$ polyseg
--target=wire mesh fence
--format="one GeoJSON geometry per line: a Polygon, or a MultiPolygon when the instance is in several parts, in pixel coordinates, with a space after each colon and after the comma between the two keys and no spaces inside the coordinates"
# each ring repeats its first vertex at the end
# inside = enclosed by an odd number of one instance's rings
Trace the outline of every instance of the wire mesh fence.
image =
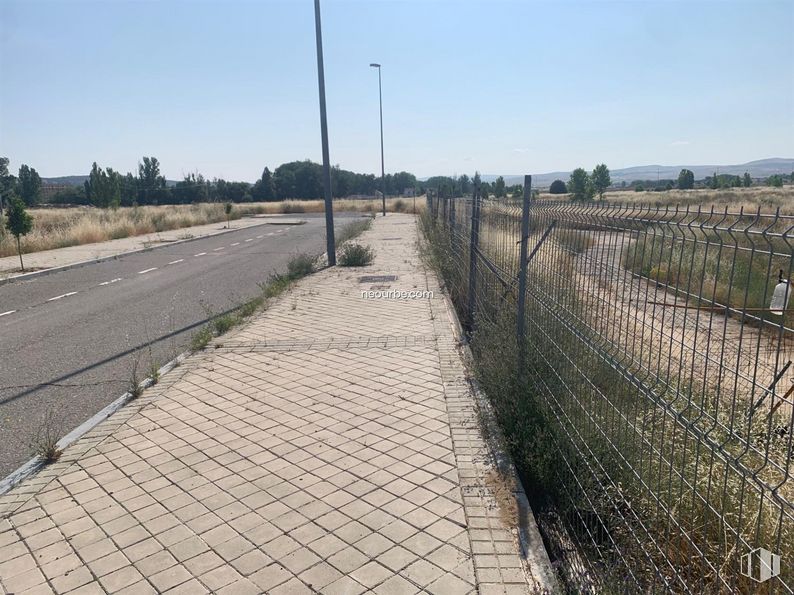
{"type": "Polygon", "coordinates": [[[794,264],[794,217],[779,214],[565,202],[479,199],[429,197],[424,228],[435,260],[469,333],[480,380],[493,403],[530,491],[552,509],[585,561],[587,577],[576,588],[628,592],[729,593],[739,592],[790,593],[794,592],[794,481],[791,477],[794,392],[791,280],[794,264]]]}

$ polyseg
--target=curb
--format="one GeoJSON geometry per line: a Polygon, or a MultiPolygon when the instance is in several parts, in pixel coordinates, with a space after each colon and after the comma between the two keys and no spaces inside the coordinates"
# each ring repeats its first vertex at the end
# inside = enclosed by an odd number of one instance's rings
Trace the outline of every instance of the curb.
{"type": "Polygon", "coordinates": [[[152,251],[159,249],[190,242],[200,240],[250,228],[271,224],[268,220],[264,222],[249,226],[245,228],[231,229],[224,230],[217,233],[190,238],[175,241],[155,246],[151,246],[94,259],[86,260],[33,272],[8,277],[0,280],[0,286],[10,283],[22,281],[63,271],[78,268],[89,265],[100,263],[130,255],[152,251]]]}
{"type": "MultiPolygon", "coordinates": [[[[515,479],[513,494],[517,505],[517,528],[519,546],[526,565],[526,569],[545,594],[561,593],[560,587],[554,567],[542,537],[534,514],[512,458],[505,449],[509,462],[510,473],[515,479]]],[[[454,331],[459,343],[459,348],[464,354],[463,363],[466,368],[474,358],[454,306],[445,286],[438,285],[445,304],[448,316],[454,327],[454,331]]],[[[487,397],[479,388],[476,382],[469,378],[468,384],[477,406],[487,410],[489,415],[493,415],[490,403],[487,397]]],[[[490,456],[496,460],[492,441],[485,440],[490,456]]],[[[504,439],[500,429],[497,425],[497,441],[503,444],[504,439]]],[[[432,269],[432,274],[437,275],[432,269]]]]}
{"type": "MultiPolygon", "coordinates": [[[[87,420],[62,437],[56,444],[56,448],[61,451],[65,449],[102,422],[133,400],[132,392],[127,391],[87,420]]],[[[0,496],[4,495],[21,482],[36,473],[47,464],[38,456],[34,457],[0,480],[0,496]]],[[[175,368],[191,355],[191,351],[185,351],[158,369],[158,376],[161,377],[175,368]]],[[[156,384],[152,378],[148,377],[138,384],[141,391],[156,384]]]]}

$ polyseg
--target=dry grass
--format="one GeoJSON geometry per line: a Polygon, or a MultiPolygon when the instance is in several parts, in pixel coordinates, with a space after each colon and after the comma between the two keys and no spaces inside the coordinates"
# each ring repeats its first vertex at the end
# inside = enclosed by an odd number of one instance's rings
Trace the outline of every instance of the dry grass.
{"type": "MultiPolygon", "coordinates": [[[[794,214],[794,186],[790,185],[781,188],[763,187],[737,188],[718,190],[703,189],[687,190],[673,190],[662,192],[611,191],[604,194],[605,201],[630,205],[673,206],[701,206],[705,210],[709,210],[712,205],[717,210],[722,210],[727,206],[733,211],[743,207],[747,210],[754,211],[760,207],[762,212],[769,213],[780,207],[783,214],[794,214]]],[[[568,200],[568,195],[541,194],[540,198],[544,200],[568,200]]]]}
{"type": "MultiPolygon", "coordinates": [[[[223,203],[205,203],[203,204],[131,207],[104,210],[88,207],[81,207],[58,209],[30,209],[34,224],[32,232],[22,239],[21,246],[23,254],[71,246],[87,244],[140,235],[226,221],[223,203]]],[[[230,218],[237,219],[244,215],[297,213],[317,213],[325,211],[323,201],[319,200],[236,204],[230,218]]],[[[375,212],[381,208],[380,200],[335,200],[334,211],[375,212]]],[[[13,237],[0,227],[0,257],[16,255],[16,245],[13,237]]],[[[412,212],[414,199],[387,199],[387,210],[391,212],[412,212]]],[[[425,199],[416,197],[417,212],[424,208],[425,199]]]]}

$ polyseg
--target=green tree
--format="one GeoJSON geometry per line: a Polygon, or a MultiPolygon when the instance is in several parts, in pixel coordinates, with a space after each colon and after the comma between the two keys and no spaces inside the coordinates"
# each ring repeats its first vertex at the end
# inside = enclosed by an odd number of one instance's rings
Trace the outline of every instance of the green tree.
{"type": "Polygon", "coordinates": [[[464,174],[460,176],[458,181],[461,195],[466,196],[471,192],[472,187],[472,183],[468,175],[464,174]]]}
{"type": "Polygon", "coordinates": [[[591,200],[594,194],[594,189],[589,174],[582,168],[577,168],[572,172],[567,186],[569,191],[572,195],[572,199],[576,201],[586,201],[591,200]]]}
{"type": "Polygon", "coordinates": [[[21,249],[21,237],[28,234],[32,230],[33,222],[32,218],[26,211],[26,206],[24,202],[15,196],[10,199],[7,219],[5,224],[10,233],[15,236],[17,244],[21,268],[24,273],[24,266],[21,249]]]}
{"type": "MultiPolygon", "coordinates": [[[[0,218],[3,216],[5,200],[7,200],[14,186],[15,178],[9,172],[8,166],[10,162],[9,158],[5,157],[0,157],[0,218]]],[[[2,222],[0,222],[0,230],[2,227],[2,222]]]]}
{"type": "Polygon", "coordinates": [[[24,164],[20,166],[18,178],[18,188],[21,198],[28,207],[34,205],[38,202],[40,195],[40,191],[42,183],[39,175],[35,169],[24,164]]]}
{"type": "Polygon", "coordinates": [[[493,187],[493,192],[495,197],[501,198],[506,196],[506,187],[504,178],[500,175],[495,181],[493,187]]]}
{"type": "Polygon", "coordinates": [[[603,200],[603,193],[611,184],[611,179],[608,167],[603,163],[596,166],[593,171],[591,177],[591,182],[593,190],[599,195],[599,200],[603,200]]]}
{"type": "Polygon", "coordinates": [[[691,170],[687,169],[682,169],[679,174],[677,182],[678,189],[684,190],[693,189],[695,180],[694,174],[691,170]]]}
{"type": "Polygon", "coordinates": [[[549,192],[556,195],[561,194],[567,194],[568,190],[564,181],[558,179],[553,181],[549,188],[549,192]]]}
{"type": "Polygon", "coordinates": [[[716,172],[714,172],[713,176],[710,178],[709,183],[709,187],[712,189],[718,189],[719,187],[719,178],[716,172]]]}
{"type": "Polygon", "coordinates": [[[743,178],[743,186],[746,187],[750,187],[752,184],[752,179],[749,173],[745,171],[743,178]]]}
{"type": "Polygon", "coordinates": [[[143,162],[138,164],[138,201],[143,204],[150,204],[164,201],[168,196],[165,179],[160,173],[160,164],[156,157],[143,157],[143,162]]]}
{"type": "Polygon", "coordinates": [[[775,174],[766,179],[769,186],[776,187],[783,187],[783,178],[781,175],[775,174]]]}
{"type": "MultiPolygon", "coordinates": [[[[255,201],[272,201],[276,199],[276,189],[273,175],[267,167],[265,167],[261,177],[254,185],[251,193],[255,201]]],[[[344,178],[339,171],[337,177],[337,186],[341,182],[344,184],[340,178],[344,178]]],[[[345,177],[345,182],[348,180],[345,177]]]]}
{"type": "Polygon", "coordinates": [[[233,204],[231,202],[227,202],[224,207],[224,211],[226,216],[227,222],[227,227],[229,227],[230,223],[230,219],[233,208],[233,204]]]}
{"type": "Polygon", "coordinates": [[[117,207],[121,204],[121,189],[122,179],[120,174],[111,168],[104,170],[94,162],[88,180],[84,181],[85,194],[88,201],[95,206],[100,208],[117,207]]]}

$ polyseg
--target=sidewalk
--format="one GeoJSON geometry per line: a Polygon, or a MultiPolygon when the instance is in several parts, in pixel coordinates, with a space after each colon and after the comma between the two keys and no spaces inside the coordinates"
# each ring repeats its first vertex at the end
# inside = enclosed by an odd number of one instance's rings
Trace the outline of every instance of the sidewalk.
{"type": "MultiPolygon", "coordinates": [[[[214,223],[117,239],[103,242],[73,246],[24,254],[25,267],[31,271],[64,266],[87,261],[95,260],[160,245],[168,245],[180,240],[208,237],[224,233],[230,230],[243,229],[275,220],[274,217],[245,217],[232,221],[228,229],[225,222],[214,223]]],[[[19,256],[0,257],[0,280],[21,274],[12,272],[19,268],[19,256]]]]}
{"type": "Polygon", "coordinates": [[[417,230],[413,216],[388,214],[358,241],[376,249],[376,263],[363,269],[331,268],[306,278],[248,325],[214,341],[208,351],[193,357],[66,450],[61,459],[0,498],[0,592],[13,593],[274,593],[380,594],[537,593],[554,588],[550,566],[522,491],[513,487],[511,465],[505,479],[493,465],[494,455],[479,434],[475,404],[457,349],[452,318],[434,275],[423,270],[416,249],[417,230]],[[432,300],[362,299],[361,292],[375,285],[385,289],[434,291],[432,300]],[[360,282],[362,275],[395,275],[398,279],[360,282]]]}

